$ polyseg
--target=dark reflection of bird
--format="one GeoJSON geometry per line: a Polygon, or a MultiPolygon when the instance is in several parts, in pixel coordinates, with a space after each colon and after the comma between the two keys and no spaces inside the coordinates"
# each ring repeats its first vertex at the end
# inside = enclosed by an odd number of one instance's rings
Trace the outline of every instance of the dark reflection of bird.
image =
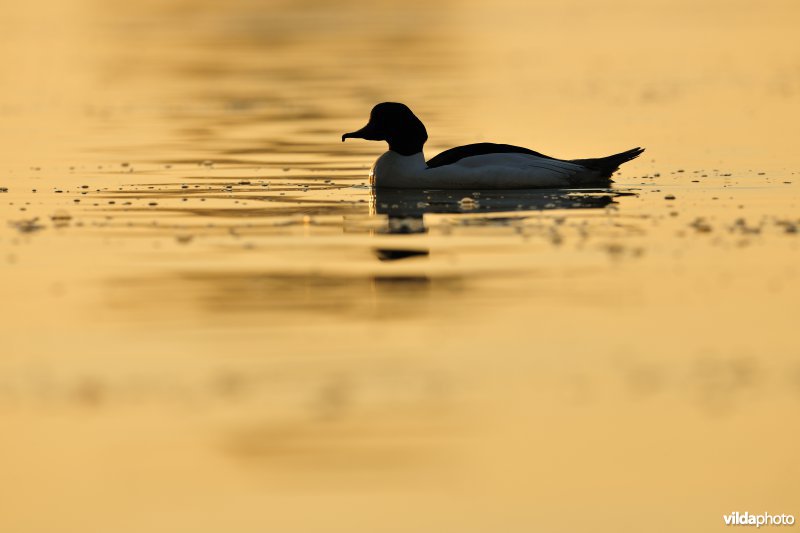
{"type": "MultiPolygon", "coordinates": [[[[477,225],[503,223],[529,215],[532,211],[576,209],[594,209],[603,208],[616,203],[616,197],[633,196],[635,193],[606,189],[551,189],[467,191],[449,190],[420,190],[376,188],[371,191],[370,214],[375,215],[387,215],[386,233],[397,234],[427,233],[424,214],[464,214],[491,215],[472,219],[477,225]],[[491,214],[508,213],[509,217],[491,214]]],[[[383,261],[400,259],[422,255],[427,255],[427,251],[420,253],[416,248],[410,253],[394,248],[388,250],[380,249],[376,250],[379,259],[383,261]]]]}
{"type": "Polygon", "coordinates": [[[458,191],[460,190],[404,189],[377,188],[372,190],[370,210],[373,214],[389,215],[390,219],[397,217],[420,217],[425,214],[448,213],[472,213],[479,214],[509,212],[534,211],[557,209],[585,209],[602,208],[614,203],[617,197],[630,195],[633,193],[606,189],[551,189],[458,191]]]}
{"type": "Polygon", "coordinates": [[[509,189],[570,187],[609,183],[612,174],[624,163],[639,156],[645,150],[636,148],[615,155],[591,159],[562,160],[550,157],[526,148],[503,144],[479,143],[456,147],[441,153],[426,162],[422,150],[428,136],[423,124],[405,104],[388,102],[376,105],[372,110],[368,124],[359,130],[342,135],[342,141],[348,138],[358,138],[388,142],[389,148],[375,163],[370,174],[372,186],[389,188],[470,189],[509,189]]]}

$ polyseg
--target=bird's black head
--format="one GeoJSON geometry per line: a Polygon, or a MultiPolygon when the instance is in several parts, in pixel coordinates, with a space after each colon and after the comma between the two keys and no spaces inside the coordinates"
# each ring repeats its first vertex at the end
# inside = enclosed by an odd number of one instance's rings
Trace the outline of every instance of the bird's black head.
{"type": "Polygon", "coordinates": [[[368,140],[387,141],[389,145],[389,149],[402,155],[411,155],[421,152],[424,144],[427,140],[427,133],[423,124],[406,105],[400,103],[387,102],[378,104],[372,109],[368,124],[357,131],[342,135],[342,141],[348,138],[360,138],[368,140]]]}

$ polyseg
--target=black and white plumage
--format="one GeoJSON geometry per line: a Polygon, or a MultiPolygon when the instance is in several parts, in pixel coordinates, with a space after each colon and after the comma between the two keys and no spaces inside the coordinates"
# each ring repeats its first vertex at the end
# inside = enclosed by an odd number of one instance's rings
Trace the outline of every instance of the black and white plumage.
{"type": "Polygon", "coordinates": [[[384,102],[372,108],[368,124],[359,130],[342,135],[342,139],[355,138],[388,142],[390,150],[378,158],[370,173],[371,184],[376,187],[418,189],[495,189],[554,188],[608,184],[612,175],[622,164],[639,156],[645,150],[639,147],[617,154],[600,158],[568,160],[556,159],[526,148],[504,144],[480,143],[456,147],[441,153],[426,162],[423,153],[423,147],[428,137],[424,125],[406,105],[400,103],[384,102]]]}

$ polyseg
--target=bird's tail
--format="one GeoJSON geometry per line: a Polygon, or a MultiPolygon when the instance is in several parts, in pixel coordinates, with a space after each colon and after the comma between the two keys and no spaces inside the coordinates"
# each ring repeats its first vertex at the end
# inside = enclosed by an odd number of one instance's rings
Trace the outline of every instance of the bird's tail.
{"type": "Polygon", "coordinates": [[[589,159],[572,160],[571,162],[581,165],[591,170],[597,171],[605,177],[609,177],[624,163],[636,158],[644,152],[644,148],[639,147],[605,157],[589,159]]]}

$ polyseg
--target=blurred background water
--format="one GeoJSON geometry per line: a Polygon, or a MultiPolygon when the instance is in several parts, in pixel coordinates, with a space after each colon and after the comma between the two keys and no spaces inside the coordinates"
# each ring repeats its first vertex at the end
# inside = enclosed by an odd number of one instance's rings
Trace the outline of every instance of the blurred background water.
{"type": "Polygon", "coordinates": [[[799,492],[794,418],[800,399],[800,347],[797,334],[800,55],[796,34],[800,10],[794,1],[629,1],[495,2],[188,0],[121,2],[35,0],[2,6],[0,93],[0,429],[0,530],[13,532],[296,531],[713,531],[729,511],[793,512],[799,492]],[[428,157],[457,144],[485,141],[519,144],[564,159],[599,156],[642,145],[649,151],[625,167],[610,190],[378,193],[366,187],[369,166],[384,148],[377,143],[339,142],[341,134],[363,125],[373,104],[385,100],[406,102],[429,130],[428,157]]]}

